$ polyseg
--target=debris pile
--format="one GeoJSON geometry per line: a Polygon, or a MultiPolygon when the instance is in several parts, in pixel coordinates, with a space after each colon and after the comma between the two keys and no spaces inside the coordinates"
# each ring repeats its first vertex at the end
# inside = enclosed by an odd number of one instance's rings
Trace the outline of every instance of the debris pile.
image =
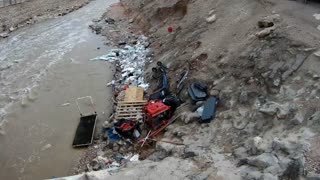
{"type": "Polygon", "coordinates": [[[149,43],[146,36],[140,36],[137,40],[136,44],[132,46],[126,44],[123,49],[114,49],[105,55],[92,59],[93,60],[100,60],[112,62],[115,62],[117,71],[122,73],[116,73],[115,79],[111,82],[106,85],[111,85],[119,90],[125,86],[129,86],[129,85],[141,87],[147,90],[149,85],[145,82],[144,77],[144,71],[145,63],[150,60],[149,53],[149,48],[148,50],[149,43]]]}

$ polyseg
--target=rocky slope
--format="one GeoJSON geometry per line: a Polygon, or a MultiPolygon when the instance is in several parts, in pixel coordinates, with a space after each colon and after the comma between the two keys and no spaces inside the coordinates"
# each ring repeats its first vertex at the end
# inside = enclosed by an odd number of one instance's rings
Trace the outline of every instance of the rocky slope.
{"type": "MultiPolygon", "coordinates": [[[[210,95],[219,95],[221,100],[215,120],[209,124],[199,124],[185,89],[180,95],[185,104],[175,113],[180,116],[178,121],[167,129],[163,138],[181,141],[186,145],[180,146],[161,142],[156,144],[156,151],[148,157],[148,161],[158,162],[158,166],[173,160],[180,163],[171,163],[170,172],[166,172],[163,176],[170,176],[171,172],[181,172],[181,167],[189,167],[184,172],[177,175],[171,174],[177,179],[298,179],[320,175],[319,142],[320,112],[319,99],[320,95],[319,56],[319,38],[318,20],[319,4],[311,2],[310,6],[300,2],[267,0],[231,0],[227,1],[219,0],[153,0],[121,0],[128,21],[135,26],[128,31],[136,31],[138,27],[149,36],[153,53],[153,61],[147,65],[145,78],[151,83],[150,91],[157,86],[151,75],[151,69],[158,60],[167,65],[171,89],[175,90],[177,80],[183,70],[189,69],[188,85],[197,80],[204,82],[209,86],[210,95]],[[173,33],[168,32],[168,27],[173,27],[173,33]]],[[[110,36],[110,32],[100,24],[99,31],[104,35],[110,36]]],[[[128,40],[131,33],[116,38],[117,41],[128,40]]],[[[124,174],[129,171],[138,168],[133,166],[122,170],[124,174]]],[[[153,171],[146,171],[146,175],[136,179],[147,179],[148,173],[153,171]]],[[[156,164],[149,169],[157,168],[156,164]]]]}

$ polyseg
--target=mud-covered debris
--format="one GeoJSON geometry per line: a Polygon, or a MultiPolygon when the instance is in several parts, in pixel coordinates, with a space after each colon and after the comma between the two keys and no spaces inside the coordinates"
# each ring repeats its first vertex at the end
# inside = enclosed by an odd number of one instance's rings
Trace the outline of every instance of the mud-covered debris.
{"type": "Polygon", "coordinates": [[[264,169],[265,168],[269,167],[270,166],[274,166],[278,164],[278,160],[275,155],[274,155],[270,153],[264,153],[258,156],[254,157],[252,157],[248,158],[248,163],[249,165],[264,169]]]}
{"type": "Polygon", "coordinates": [[[109,24],[115,24],[115,20],[112,18],[109,17],[105,19],[105,22],[109,24]]]}

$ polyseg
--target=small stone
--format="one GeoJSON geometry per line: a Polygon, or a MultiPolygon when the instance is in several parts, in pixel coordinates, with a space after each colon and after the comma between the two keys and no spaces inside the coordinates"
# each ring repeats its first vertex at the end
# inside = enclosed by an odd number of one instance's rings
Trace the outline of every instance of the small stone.
{"type": "Polygon", "coordinates": [[[215,14],[214,14],[210,16],[206,19],[207,23],[212,23],[216,21],[216,19],[217,19],[215,14]]]}
{"type": "Polygon", "coordinates": [[[127,22],[132,23],[134,22],[134,19],[131,19],[127,22]]]}
{"type": "Polygon", "coordinates": [[[314,56],[320,57],[320,50],[319,50],[313,54],[316,55],[314,56]]]}
{"type": "Polygon", "coordinates": [[[10,27],[9,30],[11,32],[12,32],[16,29],[14,27],[10,27]]]}
{"type": "Polygon", "coordinates": [[[213,10],[209,11],[208,15],[210,16],[214,14],[215,12],[214,8],[213,10]]]}
{"type": "Polygon", "coordinates": [[[320,76],[317,74],[315,74],[312,76],[313,80],[317,80],[320,79],[320,76]]]}
{"type": "Polygon", "coordinates": [[[6,38],[9,37],[9,33],[5,32],[4,33],[0,33],[0,37],[2,38],[6,38]]]}
{"type": "Polygon", "coordinates": [[[257,37],[259,38],[263,38],[269,35],[275,30],[275,26],[271,26],[273,27],[266,28],[261,31],[257,33],[256,34],[257,37]]]}
{"type": "Polygon", "coordinates": [[[240,148],[235,149],[233,153],[233,155],[237,158],[238,158],[242,159],[247,157],[248,156],[246,148],[242,147],[238,147],[240,148]]]}
{"type": "Polygon", "coordinates": [[[249,165],[264,169],[270,166],[273,166],[278,164],[278,160],[273,154],[269,153],[264,153],[260,155],[259,156],[253,157],[248,158],[248,163],[249,165]]]}
{"type": "Polygon", "coordinates": [[[296,125],[302,124],[305,119],[306,113],[305,112],[301,110],[302,111],[298,111],[295,115],[293,119],[292,118],[291,122],[296,125]]]}
{"type": "Polygon", "coordinates": [[[249,99],[248,98],[248,92],[246,91],[242,91],[240,94],[239,98],[239,102],[242,104],[246,104],[247,103],[249,99]]]}
{"type": "Polygon", "coordinates": [[[213,89],[211,90],[210,91],[210,95],[213,96],[219,96],[220,92],[218,89],[213,89]]]}

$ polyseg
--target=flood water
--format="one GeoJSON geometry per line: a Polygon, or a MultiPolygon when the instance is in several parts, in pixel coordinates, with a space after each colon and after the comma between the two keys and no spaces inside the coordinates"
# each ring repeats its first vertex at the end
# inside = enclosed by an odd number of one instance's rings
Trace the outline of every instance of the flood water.
{"type": "Polygon", "coordinates": [[[107,7],[118,1],[114,0],[96,0],[81,9],[65,16],[19,30],[6,39],[0,41],[0,179],[33,179],[41,179],[71,175],[73,167],[84,149],[74,150],[71,146],[74,134],[80,118],[75,101],[78,97],[87,96],[92,96],[101,122],[109,116],[111,103],[111,89],[106,87],[106,83],[112,80],[112,66],[106,62],[90,61],[90,59],[106,53],[109,48],[103,44],[103,37],[93,34],[88,27],[92,19],[100,17],[107,7]]]}

